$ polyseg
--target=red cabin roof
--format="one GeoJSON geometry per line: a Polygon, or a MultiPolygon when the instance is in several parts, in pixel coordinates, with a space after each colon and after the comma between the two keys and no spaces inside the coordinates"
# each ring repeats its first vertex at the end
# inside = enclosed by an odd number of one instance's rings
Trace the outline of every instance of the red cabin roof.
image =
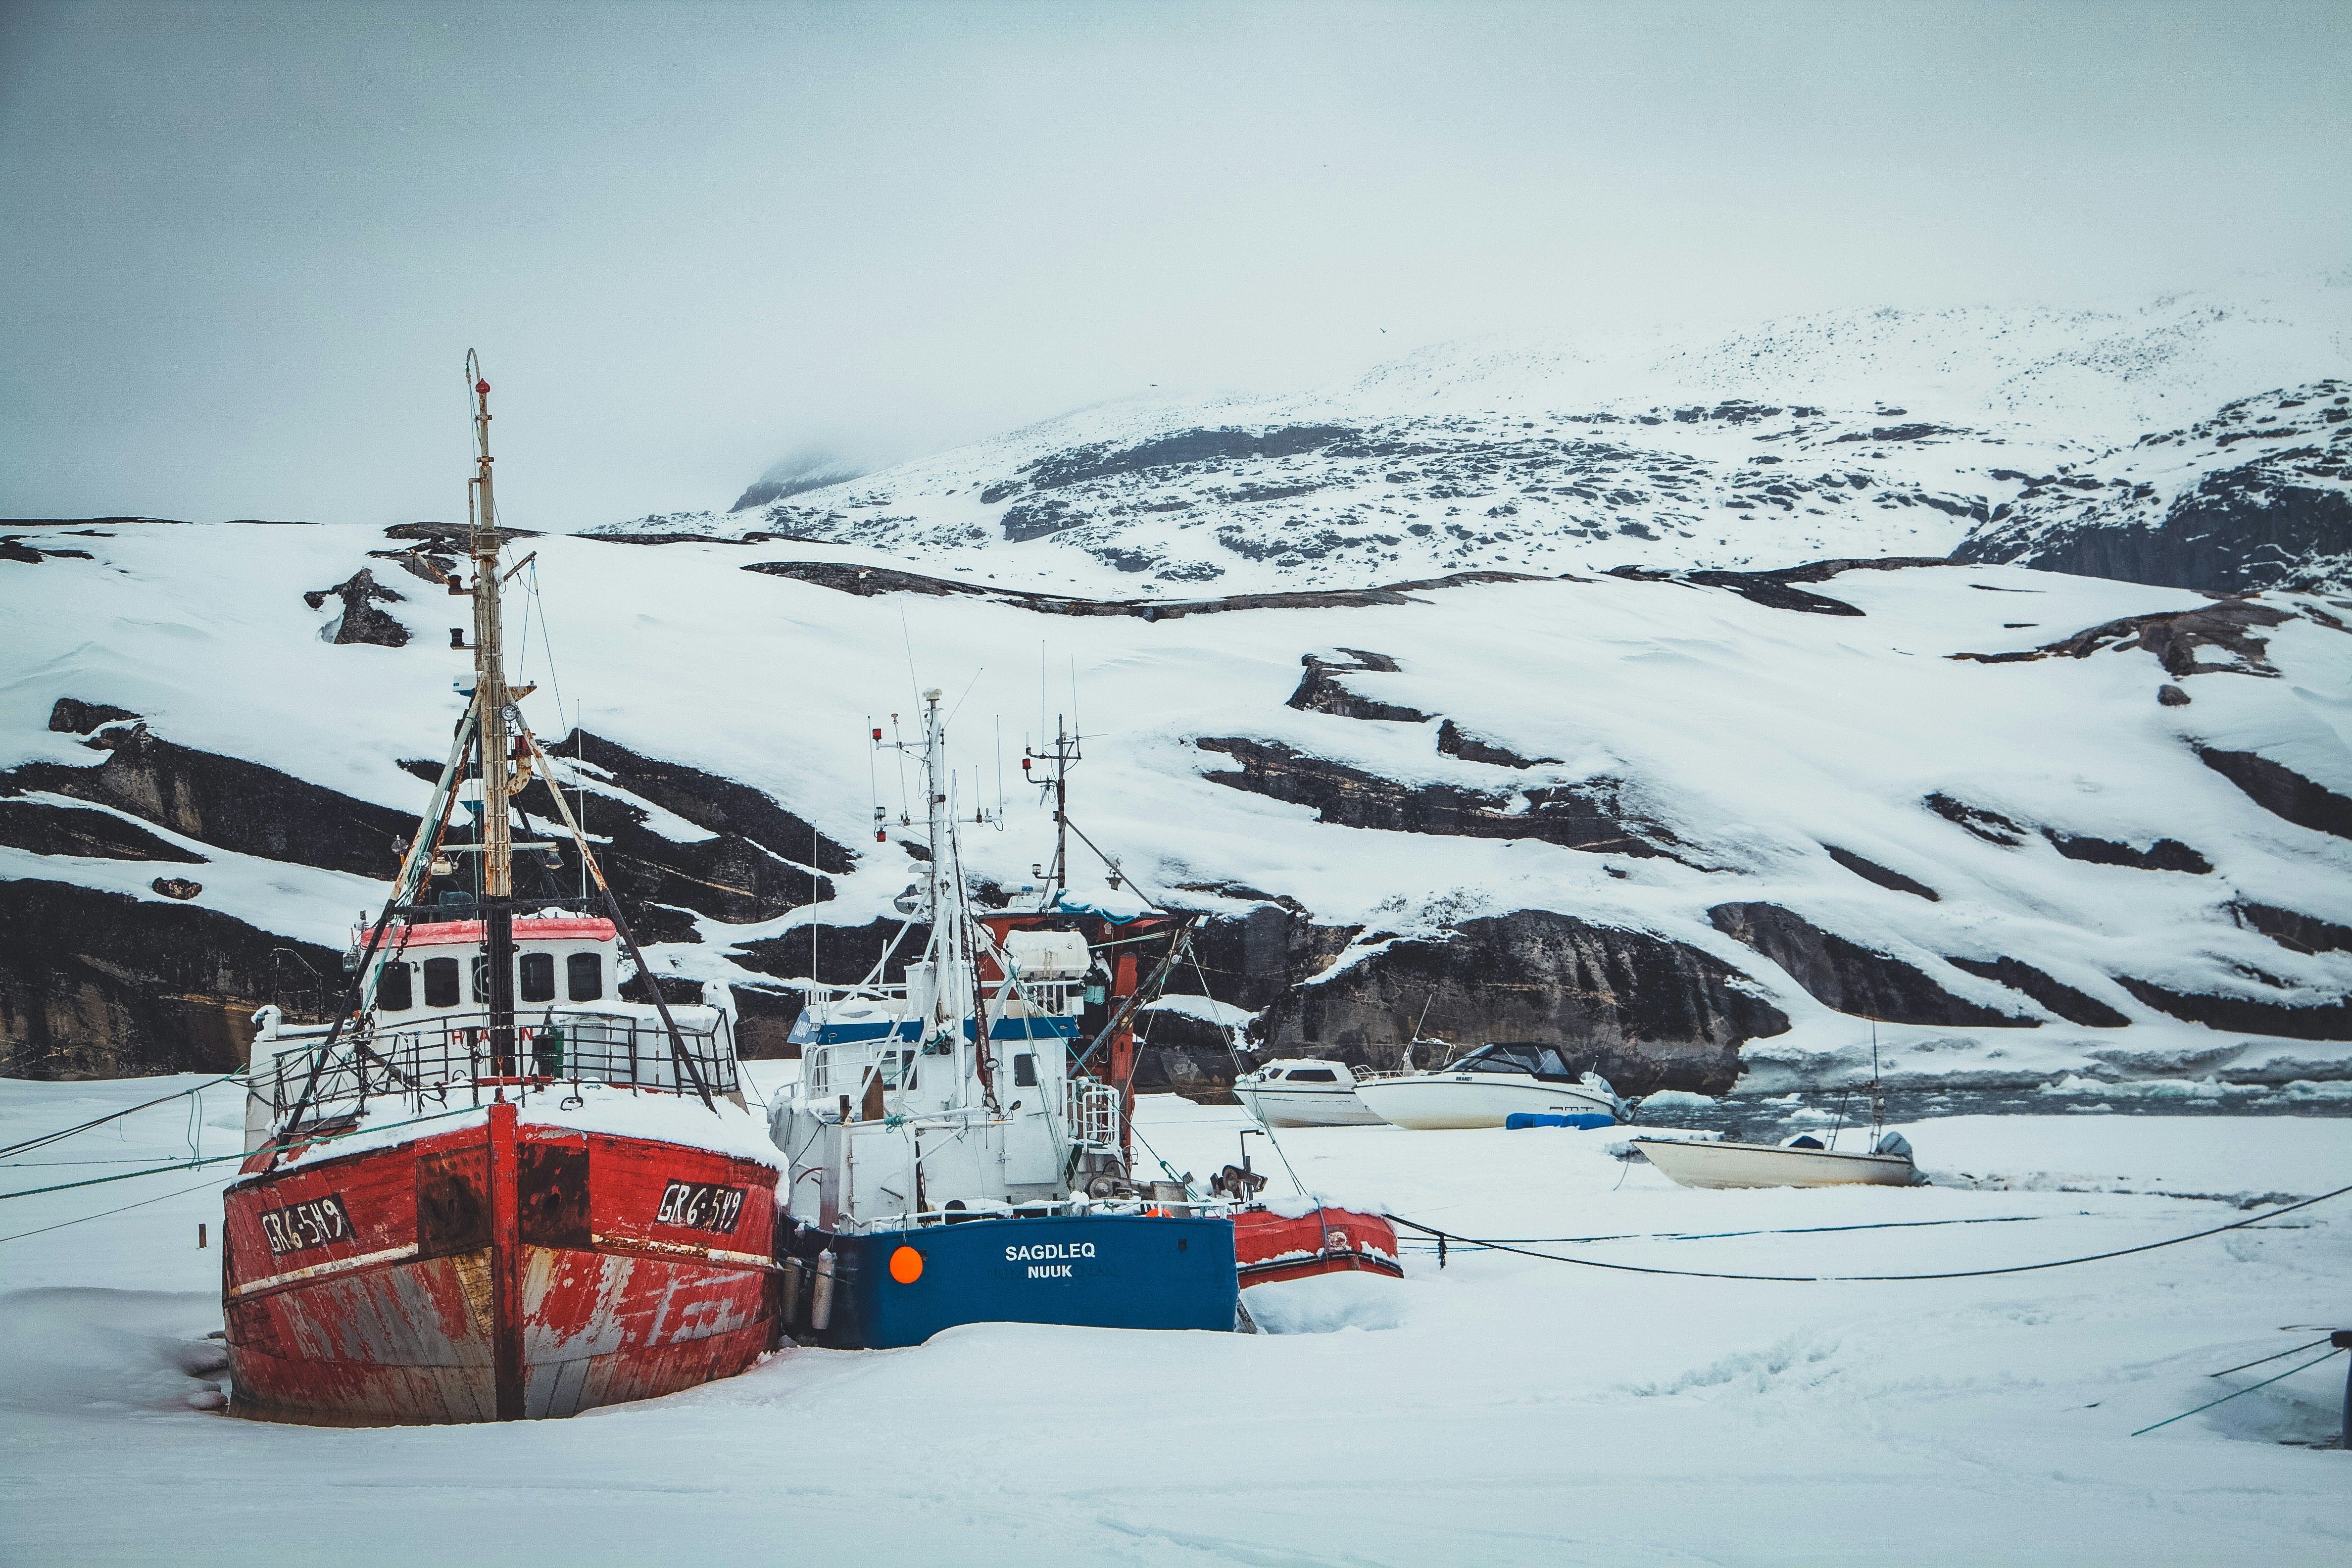
{"type": "MultiPolygon", "coordinates": [[[[513,921],[513,937],[519,942],[531,941],[612,941],[617,934],[611,920],[591,917],[540,918],[523,916],[513,921]]],[[[410,948],[442,945],[481,946],[487,940],[487,923],[478,919],[410,926],[404,945],[410,948]]]]}

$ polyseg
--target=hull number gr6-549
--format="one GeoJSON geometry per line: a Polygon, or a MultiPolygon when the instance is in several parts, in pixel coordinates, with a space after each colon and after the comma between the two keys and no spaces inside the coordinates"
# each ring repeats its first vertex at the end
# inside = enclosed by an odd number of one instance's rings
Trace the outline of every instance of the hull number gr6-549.
{"type": "Polygon", "coordinates": [[[352,1223],[339,1195],[331,1194],[321,1198],[264,1212],[258,1216],[272,1254],[277,1256],[349,1239],[353,1234],[352,1223]]]}
{"type": "Polygon", "coordinates": [[[708,1185],[673,1181],[667,1184],[656,1216],[656,1223],[725,1233],[733,1233],[745,1201],[745,1189],[708,1185]]]}

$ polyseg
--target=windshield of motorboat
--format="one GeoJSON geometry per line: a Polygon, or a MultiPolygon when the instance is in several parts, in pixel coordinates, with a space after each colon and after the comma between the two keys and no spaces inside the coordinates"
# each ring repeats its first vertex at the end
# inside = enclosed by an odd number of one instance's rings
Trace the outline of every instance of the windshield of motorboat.
{"type": "Polygon", "coordinates": [[[1532,1076],[1569,1078],[1568,1067],[1555,1047],[1537,1043],[1493,1043],[1482,1046],[1452,1065],[1449,1070],[1528,1074],[1532,1076]]]}

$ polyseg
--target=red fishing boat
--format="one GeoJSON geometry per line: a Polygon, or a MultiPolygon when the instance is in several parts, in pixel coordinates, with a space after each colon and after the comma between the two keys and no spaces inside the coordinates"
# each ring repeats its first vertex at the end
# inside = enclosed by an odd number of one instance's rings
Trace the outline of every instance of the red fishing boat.
{"type": "Polygon", "coordinates": [[[248,1162],[225,1194],[224,1306],[235,1413],[269,1419],[341,1423],[444,1423],[549,1416],[664,1394],[745,1370],[773,1342],[778,1153],[743,1102],[729,1020],[722,1009],[621,999],[625,963],[645,968],[624,917],[567,804],[504,676],[486,382],[468,355],[478,456],[470,497],[473,584],[447,583],[472,599],[474,681],[468,706],[390,900],[353,945],[354,992],[331,1026],[289,1029],[268,1008],[253,1052],[248,1162]],[[581,899],[517,895],[516,859],[541,860],[559,844],[515,841],[513,803],[536,772],[596,893],[581,899]]]}

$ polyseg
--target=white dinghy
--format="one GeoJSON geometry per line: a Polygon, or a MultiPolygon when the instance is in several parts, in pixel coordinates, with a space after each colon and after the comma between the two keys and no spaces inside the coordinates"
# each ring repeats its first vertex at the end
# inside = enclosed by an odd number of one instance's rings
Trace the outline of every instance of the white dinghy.
{"type": "Polygon", "coordinates": [[[1235,1080],[1234,1092],[1244,1108],[1263,1125],[1276,1128],[1381,1124],[1382,1118],[1366,1106],[1359,1097],[1360,1081],[1347,1063],[1313,1058],[1283,1058],[1271,1061],[1235,1080]]]}
{"type": "Polygon", "coordinates": [[[1603,1125],[1625,1121],[1626,1105],[1605,1079],[1591,1072],[1572,1076],[1557,1047],[1543,1043],[1501,1042],[1481,1046],[1442,1069],[1373,1079],[1357,1083],[1356,1097],[1384,1121],[1412,1130],[1503,1128],[1514,1114],[1569,1117],[1578,1124],[1603,1125]]]}
{"type": "Polygon", "coordinates": [[[1843,1184],[1913,1185],[1921,1182],[1908,1144],[1899,1133],[1888,1132],[1869,1152],[1835,1150],[1806,1136],[1780,1144],[1643,1138],[1630,1141],[1655,1167],[1681,1185],[1696,1188],[1816,1187],[1843,1184]]]}
{"type": "Polygon", "coordinates": [[[1802,1133],[1778,1144],[1635,1137],[1629,1143],[1678,1184],[1695,1188],[1817,1187],[1846,1184],[1922,1185],[1910,1144],[1900,1133],[1884,1130],[1875,1026],[1872,1035],[1873,1078],[1865,1087],[1872,1106],[1869,1150],[1842,1151],[1836,1148],[1837,1135],[1844,1129],[1844,1099],[1827,1142],[1802,1133]]]}

